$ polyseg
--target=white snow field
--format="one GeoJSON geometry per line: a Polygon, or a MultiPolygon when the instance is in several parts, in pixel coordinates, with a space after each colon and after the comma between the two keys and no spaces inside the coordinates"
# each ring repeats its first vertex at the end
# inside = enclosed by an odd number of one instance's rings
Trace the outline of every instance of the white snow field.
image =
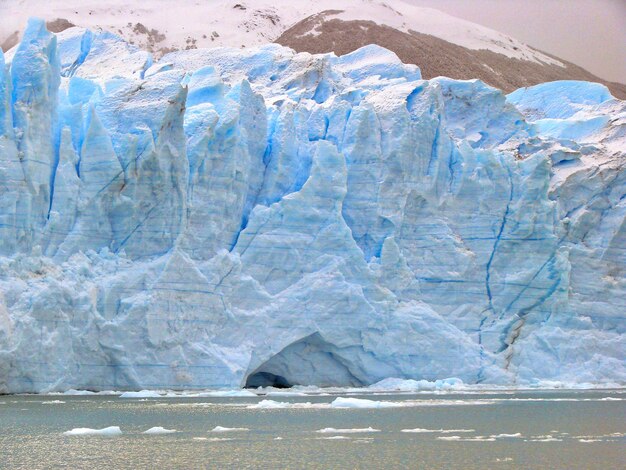
{"type": "Polygon", "coordinates": [[[182,0],[164,5],[158,0],[149,3],[130,0],[109,0],[105,3],[98,0],[82,0],[78,2],[70,0],[29,0],[18,2],[7,2],[3,7],[2,27],[6,32],[21,31],[30,16],[46,15],[46,21],[61,18],[76,25],[96,30],[100,29],[114,32],[140,48],[150,50],[219,47],[254,47],[274,41],[286,30],[303,19],[319,12],[331,10],[336,12],[328,17],[346,21],[375,19],[377,24],[389,26],[403,32],[415,31],[433,36],[470,49],[484,49],[522,60],[562,66],[561,62],[536,50],[517,40],[499,32],[430,8],[418,7],[400,0],[392,3],[374,0],[344,0],[340,3],[330,0],[203,0],[182,0]]]}
{"type": "Polygon", "coordinates": [[[27,392],[228,388],[275,385],[366,386],[396,376],[386,387],[414,390],[432,383],[432,390],[450,390],[462,384],[533,386],[540,384],[623,384],[626,380],[625,356],[626,268],[626,106],[599,84],[555,81],[506,95],[478,81],[422,80],[418,66],[402,64],[392,52],[371,45],[344,56],[299,54],[275,44],[243,49],[217,48],[174,52],[157,60],[112,33],[71,28],[54,36],[39,19],[30,21],[19,46],[0,58],[0,392],[27,392]]]}

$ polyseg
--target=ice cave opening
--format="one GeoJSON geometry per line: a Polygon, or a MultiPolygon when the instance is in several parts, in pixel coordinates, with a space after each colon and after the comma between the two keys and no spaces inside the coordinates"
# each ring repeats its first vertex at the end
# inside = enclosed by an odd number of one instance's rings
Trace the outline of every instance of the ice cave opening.
{"type": "Polygon", "coordinates": [[[260,371],[253,374],[249,375],[246,381],[245,388],[271,387],[278,388],[289,388],[293,385],[289,383],[285,377],[279,375],[273,374],[269,372],[260,371]]]}
{"type": "Polygon", "coordinates": [[[339,348],[323,339],[321,335],[317,332],[290,344],[256,368],[245,379],[245,388],[251,388],[271,386],[278,388],[286,388],[296,385],[341,386],[361,386],[365,384],[350,371],[351,365],[340,353],[339,348]]]}

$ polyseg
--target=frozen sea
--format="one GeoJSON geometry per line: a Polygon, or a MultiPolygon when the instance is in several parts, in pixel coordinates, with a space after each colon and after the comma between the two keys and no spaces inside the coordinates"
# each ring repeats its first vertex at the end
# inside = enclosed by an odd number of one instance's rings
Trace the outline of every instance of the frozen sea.
{"type": "Polygon", "coordinates": [[[73,468],[374,468],[537,468],[587,469],[596,468],[623,468],[626,451],[626,390],[456,392],[438,393],[366,393],[353,390],[310,393],[274,390],[264,396],[174,396],[154,398],[126,398],[115,395],[0,396],[0,467],[4,469],[73,468]]]}

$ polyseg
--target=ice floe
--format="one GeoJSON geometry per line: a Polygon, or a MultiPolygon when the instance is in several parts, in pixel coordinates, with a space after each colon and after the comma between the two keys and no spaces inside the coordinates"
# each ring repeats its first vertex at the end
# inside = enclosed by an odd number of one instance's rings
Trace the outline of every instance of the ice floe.
{"type": "Polygon", "coordinates": [[[169,434],[178,432],[177,430],[164,428],[164,427],[157,426],[149,429],[143,432],[143,434],[150,434],[154,435],[163,434],[169,434]]]}
{"type": "Polygon", "coordinates": [[[489,436],[489,437],[498,439],[517,438],[521,438],[523,434],[519,433],[508,434],[506,433],[500,433],[502,434],[498,434],[489,436]]]}
{"type": "Polygon", "coordinates": [[[371,427],[363,428],[349,428],[341,429],[330,427],[326,428],[320,429],[314,432],[325,434],[335,434],[358,433],[364,433],[381,432],[380,430],[371,427]]]}
{"type": "Polygon", "coordinates": [[[220,426],[216,426],[209,432],[220,432],[218,433],[227,432],[242,432],[249,431],[249,428],[241,427],[234,427],[232,428],[220,426]]]}
{"type": "Polygon", "coordinates": [[[430,429],[416,428],[411,429],[402,429],[401,432],[406,433],[464,433],[475,432],[475,429],[436,429],[432,430],[430,429]]]}
{"type": "Polygon", "coordinates": [[[82,428],[74,428],[70,430],[63,433],[63,435],[70,436],[95,435],[104,436],[117,436],[123,434],[119,426],[111,426],[102,429],[82,428]]]}
{"type": "Polygon", "coordinates": [[[349,398],[339,397],[331,402],[331,408],[389,408],[394,407],[403,406],[401,402],[376,401],[372,400],[355,398],[349,398]]]}
{"type": "Polygon", "coordinates": [[[139,391],[128,391],[121,394],[119,398],[161,398],[161,396],[158,392],[150,390],[143,390],[139,391]]]}

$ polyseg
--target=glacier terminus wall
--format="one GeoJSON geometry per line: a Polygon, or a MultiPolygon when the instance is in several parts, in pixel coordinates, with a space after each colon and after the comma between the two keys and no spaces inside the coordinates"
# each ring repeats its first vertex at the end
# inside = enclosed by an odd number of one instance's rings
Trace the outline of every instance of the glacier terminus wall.
{"type": "Polygon", "coordinates": [[[20,44],[0,58],[0,392],[45,392],[71,389],[106,389],[238,387],[257,384],[367,385],[388,377],[434,380],[456,376],[467,383],[526,385],[550,382],[626,383],[624,331],[626,327],[626,106],[601,85],[584,82],[552,82],[505,94],[478,81],[422,80],[418,66],[402,64],[392,52],[371,45],[344,56],[299,54],[275,44],[249,49],[200,49],[169,53],[158,61],[111,33],[72,28],[54,36],[39,19],[30,21],[20,44]]]}

